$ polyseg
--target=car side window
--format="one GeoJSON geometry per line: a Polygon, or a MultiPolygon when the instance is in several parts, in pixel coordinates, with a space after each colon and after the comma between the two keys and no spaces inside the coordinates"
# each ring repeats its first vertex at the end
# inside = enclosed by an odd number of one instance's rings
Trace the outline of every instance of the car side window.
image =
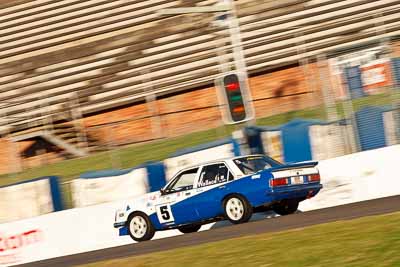
{"type": "Polygon", "coordinates": [[[217,163],[219,164],[215,164],[204,166],[201,171],[199,180],[198,185],[198,187],[202,187],[219,183],[227,182],[228,181],[233,180],[233,176],[230,172],[226,165],[223,163],[217,163]]]}
{"type": "Polygon", "coordinates": [[[195,169],[190,169],[183,172],[176,177],[172,183],[168,186],[167,191],[173,193],[171,192],[176,192],[193,189],[193,185],[196,177],[197,172],[199,168],[193,168],[195,169]]]}

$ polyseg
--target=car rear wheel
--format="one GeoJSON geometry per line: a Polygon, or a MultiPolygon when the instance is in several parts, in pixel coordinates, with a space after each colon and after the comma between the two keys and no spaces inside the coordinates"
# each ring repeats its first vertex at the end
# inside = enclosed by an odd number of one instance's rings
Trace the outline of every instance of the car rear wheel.
{"type": "Polygon", "coordinates": [[[299,205],[299,201],[297,200],[284,200],[279,203],[274,205],[273,209],[277,214],[282,215],[288,215],[293,213],[297,211],[299,205]]]}
{"type": "Polygon", "coordinates": [[[240,195],[232,195],[227,197],[223,203],[224,213],[225,217],[231,222],[235,224],[243,223],[249,221],[252,215],[253,211],[253,210],[250,204],[246,198],[240,195]]]}
{"type": "Polygon", "coordinates": [[[154,236],[155,232],[154,226],[152,224],[148,216],[145,214],[141,212],[135,212],[129,217],[127,225],[128,227],[128,232],[132,239],[138,242],[149,240],[154,236]]]}
{"type": "Polygon", "coordinates": [[[197,232],[201,227],[201,225],[186,225],[188,226],[183,226],[178,228],[179,231],[185,234],[188,233],[197,232]]]}

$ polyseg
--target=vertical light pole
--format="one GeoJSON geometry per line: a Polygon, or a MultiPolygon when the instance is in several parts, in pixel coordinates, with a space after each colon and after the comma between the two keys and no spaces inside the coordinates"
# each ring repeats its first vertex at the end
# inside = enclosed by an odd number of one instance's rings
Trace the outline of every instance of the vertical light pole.
{"type": "MultiPolygon", "coordinates": [[[[158,11],[159,14],[164,15],[177,15],[182,14],[205,13],[222,13],[223,21],[225,21],[228,27],[232,50],[233,52],[233,58],[236,71],[240,74],[246,84],[247,88],[249,88],[248,80],[247,67],[245,61],[244,54],[242,46],[239,23],[237,18],[234,4],[232,0],[220,0],[218,4],[213,6],[195,7],[173,8],[169,9],[165,9],[158,11]]],[[[246,98],[250,104],[248,106],[252,115],[250,121],[247,122],[250,124],[254,124],[254,109],[252,104],[251,106],[252,99],[249,90],[246,90],[246,98]]],[[[224,64],[226,64],[224,58],[220,58],[221,69],[224,70],[225,69],[224,64]]]]}
{"type": "Polygon", "coordinates": [[[236,13],[236,10],[232,0],[220,0],[223,4],[229,7],[229,9],[226,13],[227,22],[229,29],[230,37],[232,46],[233,54],[236,70],[242,74],[247,83],[248,79],[247,68],[243,51],[240,31],[240,27],[236,13]]]}

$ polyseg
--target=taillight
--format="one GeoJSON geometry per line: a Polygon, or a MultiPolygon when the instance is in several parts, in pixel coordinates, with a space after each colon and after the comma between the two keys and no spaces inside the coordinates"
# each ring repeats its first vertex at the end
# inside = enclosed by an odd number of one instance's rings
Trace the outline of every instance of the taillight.
{"type": "Polygon", "coordinates": [[[270,181],[270,185],[271,187],[280,186],[288,185],[289,181],[288,182],[288,178],[279,178],[275,179],[271,179],[270,181]]]}
{"type": "Polygon", "coordinates": [[[312,174],[308,176],[308,181],[311,182],[319,182],[320,180],[320,174],[318,173],[316,174],[312,174]]]}

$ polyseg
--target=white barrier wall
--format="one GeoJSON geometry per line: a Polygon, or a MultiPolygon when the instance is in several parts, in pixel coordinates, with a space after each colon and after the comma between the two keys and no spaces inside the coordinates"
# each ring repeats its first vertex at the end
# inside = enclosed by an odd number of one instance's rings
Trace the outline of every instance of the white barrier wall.
{"type": "Polygon", "coordinates": [[[398,160],[400,156],[400,144],[379,149],[362,152],[322,161],[317,164],[321,174],[321,180],[324,187],[317,196],[309,200],[303,201],[300,205],[299,209],[304,211],[335,206],[372,199],[396,195],[400,195],[400,181],[398,173],[398,160]]]}
{"type": "MultiPolygon", "coordinates": [[[[72,209],[15,222],[0,225],[0,266],[10,266],[34,261],[79,253],[134,243],[129,236],[118,236],[118,230],[113,227],[116,209],[121,208],[123,202],[114,202],[88,207],[72,209]]],[[[181,233],[177,230],[170,230],[156,233],[154,239],[175,236],[181,233]]]]}
{"type": "Polygon", "coordinates": [[[60,207],[56,207],[62,204],[58,190],[57,179],[56,177],[46,177],[42,178],[31,180],[8,186],[0,187],[0,223],[8,222],[41,215],[46,214],[62,208],[60,207]]]}
{"type": "MultiPolygon", "coordinates": [[[[129,244],[133,242],[128,236],[118,236],[118,231],[113,228],[115,210],[121,208],[121,201],[83,208],[78,208],[5,224],[0,224],[0,264],[6,265],[19,264],[49,258],[129,244]]],[[[299,209],[303,211],[317,209],[365,200],[400,194],[400,179],[398,178],[397,163],[400,153],[400,145],[363,152],[342,157],[321,161],[318,166],[321,172],[324,188],[315,198],[302,202],[299,209]]],[[[180,234],[177,230],[157,232],[155,238],[161,238],[180,234]]],[[[212,224],[202,227],[202,231],[210,228],[212,224]]]]}
{"type": "Polygon", "coordinates": [[[323,160],[342,156],[346,154],[346,147],[354,147],[354,144],[347,143],[351,140],[354,140],[354,137],[349,138],[349,134],[352,133],[351,125],[346,126],[330,124],[331,125],[313,125],[309,127],[309,133],[311,146],[312,156],[313,160],[323,160]]]}
{"type": "Polygon", "coordinates": [[[137,168],[139,169],[134,169],[123,174],[109,174],[102,177],[100,171],[97,177],[74,179],[71,185],[74,203],[74,207],[83,207],[101,203],[116,201],[142,195],[148,192],[149,185],[147,179],[147,172],[146,168],[137,168]]]}

